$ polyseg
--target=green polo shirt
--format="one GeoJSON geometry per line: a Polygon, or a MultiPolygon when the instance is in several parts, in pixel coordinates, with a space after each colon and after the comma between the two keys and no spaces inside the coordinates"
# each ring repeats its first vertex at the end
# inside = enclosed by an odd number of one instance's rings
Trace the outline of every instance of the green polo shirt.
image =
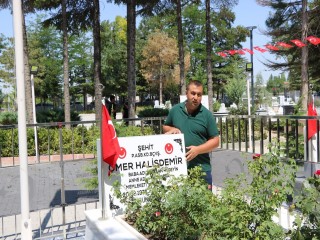
{"type": "MultiPolygon", "coordinates": [[[[210,111],[201,104],[195,113],[191,115],[187,113],[185,106],[185,102],[175,105],[170,111],[165,121],[164,125],[172,126],[177,128],[184,134],[185,144],[186,147],[193,145],[196,146],[200,145],[206,142],[209,138],[214,137],[219,135],[215,119],[210,111]]],[[[196,166],[201,166],[203,171],[210,171],[211,167],[209,153],[200,154],[195,158],[188,163],[188,169],[196,166]]]]}

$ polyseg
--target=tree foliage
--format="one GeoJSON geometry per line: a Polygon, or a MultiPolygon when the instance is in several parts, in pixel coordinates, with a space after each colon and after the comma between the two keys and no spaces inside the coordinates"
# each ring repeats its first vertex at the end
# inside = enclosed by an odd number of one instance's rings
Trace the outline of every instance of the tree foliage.
{"type": "Polygon", "coordinates": [[[270,69],[287,70],[289,71],[289,76],[290,86],[295,87],[296,90],[301,90],[301,95],[303,98],[303,108],[306,109],[307,101],[305,94],[308,94],[309,84],[318,82],[320,81],[318,64],[319,60],[319,49],[316,45],[309,44],[305,38],[308,36],[319,36],[320,32],[318,26],[320,9],[319,8],[319,1],[310,1],[304,0],[300,1],[272,0],[257,0],[257,2],[265,6],[271,7],[272,11],[266,21],[267,29],[266,34],[272,37],[272,41],[275,43],[280,41],[287,42],[294,39],[299,39],[307,45],[302,48],[295,47],[288,49],[282,49],[279,51],[274,51],[274,54],[277,55],[277,62],[273,61],[269,61],[265,63],[270,69]],[[279,59],[283,59],[283,61],[279,61],[279,59]]]}
{"type": "Polygon", "coordinates": [[[243,73],[243,69],[239,68],[238,64],[235,62],[233,65],[234,70],[231,78],[227,80],[227,83],[225,87],[226,93],[228,97],[228,98],[231,102],[236,104],[238,107],[242,100],[242,98],[243,96],[246,91],[246,77],[243,73]]]}
{"type": "Polygon", "coordinates": [[[154,33],[151,33],[148,37],[147,43],[143,49],[142,54],[144,58],[141,63],[141,71],[144,77],[148,80],[149,84],[155,87],[159,86],[159,97],[160,103],[163,103],[162,99],[162,95],[163,87],[166,82],[173,79],[173,71],[174,67],[177,63],[178,58],[178,54],[177,43],[175,39],[171,38],[166,34],[162,32],[158,31],[154,33]]]}

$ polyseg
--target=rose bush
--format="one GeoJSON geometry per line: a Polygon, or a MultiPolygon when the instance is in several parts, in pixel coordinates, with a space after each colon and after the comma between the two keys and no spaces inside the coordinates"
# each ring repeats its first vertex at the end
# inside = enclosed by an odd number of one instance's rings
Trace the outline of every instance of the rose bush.
{"type": "Polygon", "coordinates": [[[271,153],[256,158],[248,161],[248,169],[250,177],[240,174],[234,178],[225,180],[225,185],[220,194],[216,195],[209,191],[203,177],[202,171],[198,168],[190,170],[187,176],[173,177],[168,170],[156,166],[147,170],[146,177],[147,188],[144,195],[147,200],[143,205],[140,199],[135,198],[134,192],[125,192],[119,182],[114,185],[115,196],[126,205],[126,217],[138,231],[147,235],[149,239],[251,239],[284,239],[288,233],[279,225],[272,220],[281,204],[286,201],[288,196],[292,195],[295,181],[296,166],[294,160],[281,161],[278,147],[274,147],[271,153]]]}

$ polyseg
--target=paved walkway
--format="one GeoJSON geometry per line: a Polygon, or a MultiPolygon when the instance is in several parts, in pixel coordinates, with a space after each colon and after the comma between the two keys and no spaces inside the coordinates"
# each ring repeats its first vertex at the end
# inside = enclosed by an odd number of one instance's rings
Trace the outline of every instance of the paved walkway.
{"type": "MultiPolygon", "coordinates": [[[[60,162],[53,161],[49,163],[33,164],[28,166],[29,185],[30,211],[41,209],[46,209],[52,207],[60,206],[61,202],[61,190],[62,178],[60,162]]],[[[85,171],[85,168],[90,166],[90,160],[80,160],[76,161],[64,161],[64,168],[65,198],[67,204],[81,203],[93,199],[98,199],[98,191],[94,190],[90,191],[86,189],[81,181],[82,179],[91,177],[89,173],[85,171]]],[[[11,215],[20,213],[20,170],[19,166],[12,167],[0,168],[0,194],[1,198],[0,211],[0,216],[11,215]]]]}

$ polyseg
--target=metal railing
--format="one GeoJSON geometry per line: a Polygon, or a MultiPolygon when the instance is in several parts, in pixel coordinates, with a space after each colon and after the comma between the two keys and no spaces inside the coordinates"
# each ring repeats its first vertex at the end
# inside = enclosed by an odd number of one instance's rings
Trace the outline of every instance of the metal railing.
{"type": "MultiPolygon", "coordinates": [[[[70,205],[66,207],[65,211],[66,219],[63,218],[63,211],[62,207],[56,207],[47,209],[43,209],[35,211],[30,212],[30,217],[32,225],[32,229],[33,239],[52,239],[55,237],[63,237],[63,239],[66,239],[77,236],[83,236],[85,230],[86,220],[84,211],[92,209],[97,209],[98,204],[97,201],[87,202],[88,203],[80,204],[70,205]]],[[[4,239],[8,240],[13,239],[21,239],[20,214],[15,214],[17,215],[3,216],[0,217],[0,239],[4,239]]]]}
{"type": "MultiPolygon", "coordinates": [[[[270,151],[272,143],[278,145],[282,152],[283,157],[292,158],[299,162],[306,161],[310,156],[310,144],[305,136],[305,132],[308,132],[308,121],[316,121],[319,130],[319,117],[299,116],[293,116],[289,115],[285,116],[245,116],[217,116],[217,121],[221,139],[220,148],[263,154],[270,151]],[[251,136],[249,136],[249,123],[250,119],[252,123],[251,126],[251,136]]],[[[317,143],[313,145],[315,151],[318,152],[316,162],[320,162],[319,153],[319,132],[317,132],[317,143]]]]}

